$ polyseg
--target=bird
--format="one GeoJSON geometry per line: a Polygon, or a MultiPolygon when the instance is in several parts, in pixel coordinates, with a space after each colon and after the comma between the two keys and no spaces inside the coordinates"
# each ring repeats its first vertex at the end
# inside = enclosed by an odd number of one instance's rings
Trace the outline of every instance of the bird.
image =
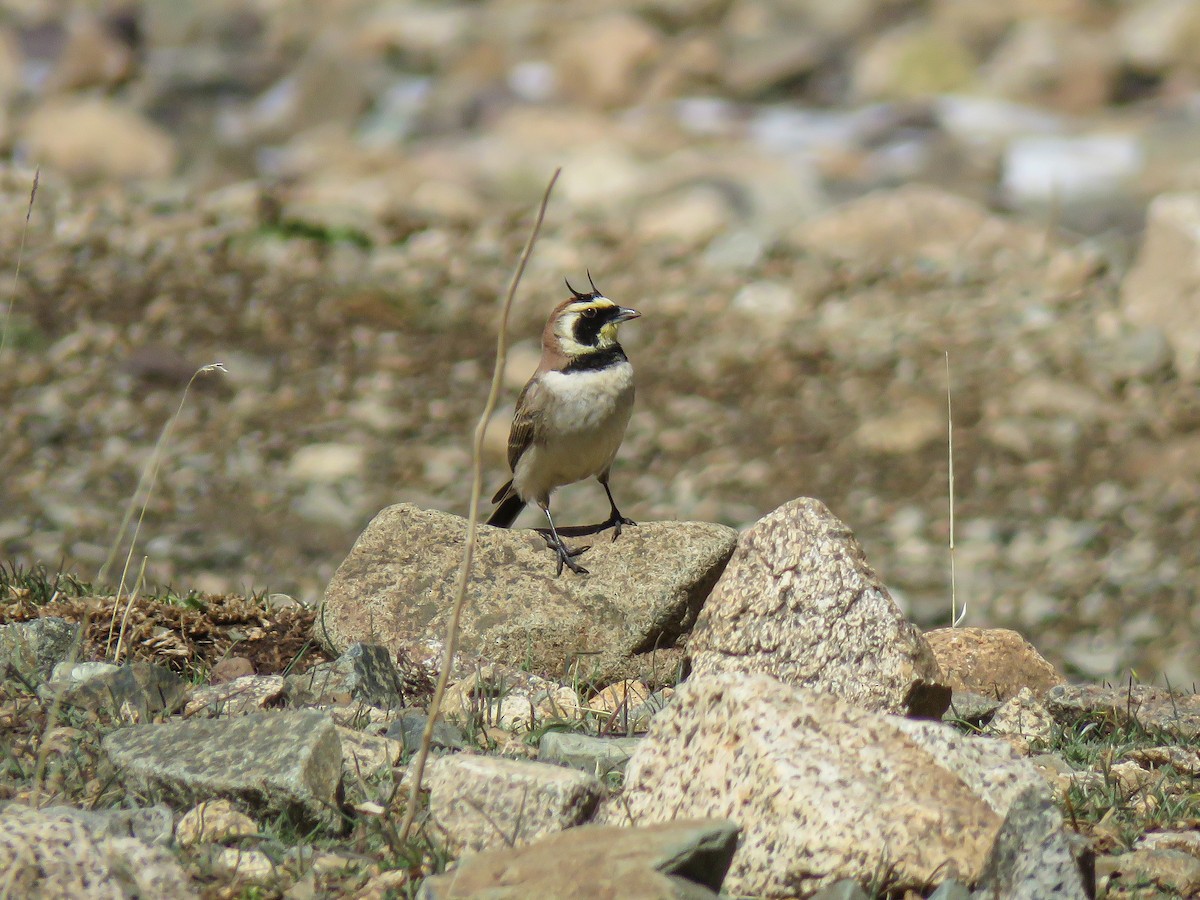
{"type": "Polygon", "coordinates": [[[541,363],[518,397],[508,441],[508,461],[513,477],[496,492],[491,503],[498,504],[486,524],[508,528],[529,502],[541,508],[549,525],[548,544],[557,554],[557,578],[565,566],[580,576],[589,572],[573,559],[589,547],[569,550],[562,541],[550,511],[550,496],[556,489],[594,476],[604,488],[611,507],[609,518],[597,530],[613,527],[613,542],[621,535],[622,526],[638,524],[619,512],[608,479],[631,416],[635,394],[633,368],[617,338],[618,326],[641,315],[639,311],[618,305],[597,289],[589,270],[590,292],[579,292],[564,278],[570,297],[554,307],[543,330],[541,363]]]}

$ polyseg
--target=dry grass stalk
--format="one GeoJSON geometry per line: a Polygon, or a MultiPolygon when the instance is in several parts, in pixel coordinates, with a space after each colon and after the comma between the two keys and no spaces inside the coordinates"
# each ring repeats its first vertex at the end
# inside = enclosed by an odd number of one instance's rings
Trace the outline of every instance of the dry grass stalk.
{"type": "Polygon", "coordinates": [[[467,533],[454,599],[447,623],[442,660],[420,746],[414,760],[404,819],[399,832],[401,844],[407,841],[415,819],[424,770],[432,740],[434,726],[448,682],[458,642],[460,621],[472,564],[479,519],[479,508],[482,489],[482,460],[484,435],[498,400],[507,353],[508,319],[514,296],[539,233],[550,197],[562,169],[556,169],[545,189],[536,218],[507,290],[502,306],[497,341],[497,354],[488,396],[474,433],[472,468],[473,477],[469,506],[467,533]]]}

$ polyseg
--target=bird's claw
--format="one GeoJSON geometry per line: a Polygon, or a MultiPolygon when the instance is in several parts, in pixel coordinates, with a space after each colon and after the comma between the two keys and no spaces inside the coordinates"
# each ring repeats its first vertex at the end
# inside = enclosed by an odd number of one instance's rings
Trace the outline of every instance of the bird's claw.
{"type": "Polygon", "coordinates": [[[606,527],[611,526],[614,530],[612,541],[614,542],[620,537],[624,525],[637,526],[637,522],[618,513],[614,513],[606,524],[606,527]]]}
{"type": "Polygon", "coordinates": [[[556,547],[557,561],[556,577],[561,576],[564,565],[577,575],[583,575],[590,574],[588,570],[574,561],[573,557],[580,555],[591,548],[589,545],[571,550],[561,545],[556,547]]]}

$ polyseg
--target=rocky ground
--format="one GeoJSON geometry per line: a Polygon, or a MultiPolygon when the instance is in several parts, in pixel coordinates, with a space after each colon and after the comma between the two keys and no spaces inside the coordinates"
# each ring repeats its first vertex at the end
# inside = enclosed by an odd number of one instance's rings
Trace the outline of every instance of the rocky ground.
{"type": "MultiPolygon", "coordinates": [[[[846,527],[815,500],[785,504],[714,555],[711,524],[676,523],[668,551],[649,549],[622,566],[615,555],[589,561],[613,583],[586,591],[561,590],[549,555],[510,530],[486,535],[454,676],[435,727],[414,832],[402,833],[415,752],[426,724],[442,622],[428,619],[419,592],[383,603],[409,564],[380,551],[380,537],[431,552],[465,533],[464,520],[403,506],[382,515],[338,572],[322,616],[267,598],[191,596],[138,601],[134,613],[70,580],[6,571],[0,587],[11,623],[0,627],[0,722],[6,738],[0,782],[0,862],[15,893],[49,897],[713,897],[796,898],[1188,897],[1200,890],[1195,779],[1200,772],[1198,696],[1146,686],[1071,685],[1015,631],[951,627],[922,634],[906,620],[846,527]],[[480,656],[516,630],[531,636],[535,650],[517,667],[480,656]],[[561,620],[589,613],[591,629],[552,629],[529,613],[528,597],[543,595],[539,607],[558,605],[561,620]],[[641,585],[644,615],[596,616],[600,604],[621,605],[623,579],[641,585]],[[373,618],[371,641],[332,647],[352,624],[391,604],[401,615],[373,618]],[[582,651],[561,675],[544,666],[593,646],[612,648],[608,656],[582,651]],[[495,552],[510,559],[507,580],[487,577],[495,552]],[[646,677],[612,680],[614,659],[646,677]],[[677,662],[666,679],[653,664],[660,654],[677,662]],[[668,559],[686,574],[672,581],[661,574],[668,559]]],[[[454,567],[424,571],[436,595],[454,583],[454,567]]]]}
{"type": "MultiPolygon", "coordinates": [[[[1198,578],[1200,175],[1192,149],[1200,135],[1200,12],[1186,0],[1001,4],[971,0],[812,2],[647,0],[605,5],[547,0],[431,4],[374,0],[112,4],[0,3],[0,217],[0,273],[11,273],[10,301],[0,302],[0,551],[3,622],[58,616],[83,624],[81,660],[151,662],[199,684],[230,656],[275,679],[330,662],[360,633],[326,647],[311,641],[318,602],[370,519],[395,502],[456,514],[466,511],[470,433],[486,394],[501,295],[550,172],[564,170],[515,306],[505,394],[487,441],[487,485],[501,483],[510,406],[537,359],[537,334],[566,277],[581,283],[589,269],[605,293],[644,312],[621,336],[638,372],[638,404],[613,479],[623,511],[654,527],[602,552],[618,568],[688,521],[743,530],[794,497],[817,497],[852,528],[905,620],[928,630],[949,624],[952,587],[967,626],[1009,626],[1029,638],[1057,671],[1077,681],[1193,686],[1200,674],[1194,603],[1198,578]],[[950,567],[946,384],[952,388],[955,554],[950,567]],[[144,584],[129,612],[113,597],[119,582],[144,584]]],[[[572,623],[527,608],[515,629],[470,633],[504,643],[503,665],[531,667],[529,632],[582,639],[547,651],[533,692],[558,716],[564,687],[586,696],[628,676],[644,679],[648,695],[675,682],[704,593],[664,563],[644,585],[608,575],[592,587],[662,590],[662,604],[624,610],[630,629],[597,652],[591,624],[615,613],[580,585],[536,589],[572,623]]],[[[1074,765],[1104,768],[1142,738],[1060,717],[1050,748],[1074,765]]],[[[45,757],[44,728],[80,728],[10,680],[8,726],[32,714],[23,752],[45,757]]],[[[415,685],[437,647],[438,610],[412,609],[406,623],[421,639],[396,659],[415,685]]],[[[1078,831],[1147,811],[1105,778],[1110,803],[1072,796],[1078,831]]],[[[607,507],[594,484],[555,497],[558,521],[596,521],[607,507]]],[[[351,838],[402,855],[382,820],[362,812],[351,838]]],[[[272,681],[258,687],[254,703],[306,705],[272,681]]],[[[1153,802],[1172,826],[1189,819],[1172,792],[1153,802]]],[[[425,848],[403,877],[435,867],[442,851],[425,848]]],[[[38,780],[17,752],[18,796],[38,780]]],[[[94,804],[108,780],[86,768],[94,804]]],[[[76,804],[84,795],[60,785],[50,794],[76,804]]],[[[680,840],[727,840],[721,829],[680,840]]],[[[512,551],[534,561],[537,541],[512,551]]]]}

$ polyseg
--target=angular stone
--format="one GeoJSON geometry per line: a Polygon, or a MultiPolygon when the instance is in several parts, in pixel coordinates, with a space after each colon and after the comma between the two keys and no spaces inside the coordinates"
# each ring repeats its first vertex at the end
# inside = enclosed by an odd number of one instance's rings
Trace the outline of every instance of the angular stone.
{"type": "Polygon", "coordinates": [[[542,738],[539,748],[538,761],[566,766],[603,778],[611,772],[623,772],[633,752],[643,738],[633,737],[605,738],[570,732],[549,731],[542,738]]]}
{"type": "Polygon", "coordinates": [[[1190,739],[1200,733],[1200,694],[1175,692],[1148,685],[1130,685],[1122,687],[1111,687],[1099,685],[1058,685],[1046,693],[1045,700],[1047,708],[1060,723],[1072,724],[1081,717],[1090,716],[1121,724],[1136,724],[1148,731],[1161,731],[1175,737],[1190,739]]]}
{"type": "Polygon", "coordinates": [[[930,883],[951,878],[973,885],[982,871],[1005,813],[996,805],[1014,792],[1012,785],[1040,784],[1037,772],[1012,769],[1024,765],[1003,745],[969,740],[941,723],[921,722],[868,712],[829,695],[787,685],[763,675],[728,674],[693,678],[680,687],[670,707],[660,713],[628,766],[622,803],[605,805],[603,820],[647,823],[675,817],[704,816],[729,817],[745,829],[725,887],[732,893],[771,896],[806,896],[843,878],[860,879],[864,873],[889,872],[887,891],[924,890],[930,883]]]}
{"type": "Polygon", "coordinates": [[[694,677],[729,672],[758,673],[837,696],[866,709],[939,717],[949,704],[950,690],[941,686],[939,667],[916,627],[909,624],[869,564],[850,530],[819,501],[804,498],[789,502],[762,519],[743,535],[735,554],[702,611],[689,642],[694,677]]]}
{"type": "Polygon", "coordinates": [[[184,708],[185,716],[232,717],[263,710],[282,704],[285,686],[285,678],[277,675],[246,675],[227,682],[200,687],[193,691],[184,708]]]}
{"type": "Polygon", "coordinates": [[[34,810],[15,802],[0,809],[0,867],[6,897],[62,897],[113,900],[134,896],[181,900],[200,896],[168,849],[151,847],[132,837],[97,836],[82,822],[58,810],[34,810]]]}
{"type": "Polygon", "coordinates": [[[1051,897],[1066,900],[1084,900],[1095,896],[1094,858],[1088,846],[1074,844],[1064,830],[1061,813],[1040,789],[1023,792],[1011,805],[978,886],[978,895],[986,897],[1051,897]]]}
{"type": "Polygon", "coordinates": [[[32,680],[45,680],[49,678],[56,664],[64,660],[75,646],[79,637],[80,626],[58,617],[49,616],[0,626],[0,670],[11,664],[26,678],[32,680]]]}
{"type": "MultiPolygon", "coordinates": [[[[686,633],[733,550],[737,537],[732,529],[706,523],[642,523],[612,542],[608,532],[586,539],[592,546],[585,559],[591,575],[555,577],[555,560],[536,531],[480,528],[469,597],[462,623],[462,649],[497,659],[523,660],[531,671],[561,673],[582,653],[602,676],[624,677],[632,656],[671,646],[686,633]]],[[[357,640],[377,640],[391,649],[428,640],[441,641],[454,592],[466,529],[463,518],[401,503],[381,511],[362,534],[326,590],[322,638],[341,646],[357,640]]]]}
{"type": "Polygon", "coordinates": [[[279,711],[218,720],[193,720],[154,725],[139,725],[114,731],[105,737],[102,746],[121,777],[136,789],[149,794],[160,794],[171,802],[189,805],[215,798],[226,797],[256,816],[282,815],[297,824],[320,823],[337,829],[343,822],[340,812],[342,751],[335,727],[326,715],[309,711],[279,711]]]}
{"type": "Polygon", "coordinates": [[[189,846],[200,843],[219,843],[232,839],[257,834],[259,829],[255,821],[234,807],[228,800],[221,799],[207,802],[201,802],[184,814],[175,829],[176,840],[182,846],[189,846]]]}
{"type": "Polygon", "coordinates": [[[514,732],[527,732],[546,722],[569,721],[577,718],[582,705],[579,697],[573,689],[548,679],[495,664],[490,664],[449,686],[443,700],[442,709],[447,719],[467,727],[480,721],[514,732]]]}
{"type": "Polygon", "coordinates": [[[351,782],[372,777],[382,771],[398,764],[405,745],[400,741],[383,736],[368,734],[348,728],[339,727],[338,732],[342,747],[343,767],[347,777],[351,782]]]}
{"type": "Polygon", "coordinates": [[[183,706],[191,688],[181,677],[164,668],[140,661],[134,661],[118,667],[91,668],[86,664],[71,666],[64,674],[65,665],[58,666],[50,683],[42,687],[41,693],[50,696],[59,695],[64,703],[97,712],[103,711],[130,723],[147,722],[159,714],[171,714],[183,706]]]}
{"type": "Polygon", "coordinates": [[[1158,328],[1164,333],[1174,352],[1175,364],[1181,374],[1190,379],[1200,376],[1200,326],[1195,313],[1200,303],[1200,192],[1159,195],[1151,202],[1147,214],[1145,234],[1137,260],[1122,284],[1121,303],[1124,314],[1133,324],[1158,328]]]}
{"type": "Polygon", "coordinates": [[[953,690],[950,705],[943,715],[943,721],[961,721],[971,725],[977,726],[994,714],[1001,704],[999,700],[969,691],[953,690]]]}
{"type": "Polygon", "coordinates": [[[587,822],[596,810],[603,788],[593,776],[547,764],[465,754],[457,754],[432,761],[427,771],[426,783],[430,793],[430,814],[435,833],[450,852],[477,851],[499,846],[525,846],[543,836],[587,822]]]}
{"type": "Polygon", "coordinates": [[[1043,748],[1051,743],[1054,733],[1054,719],[1046,708],[1028,688],[1022,688],[1018,694],[1001,705],[984,729],[984,733],[1005,738],[1020,752],[1028,753],[1032,745],[1039,745],[1043,748]]]}
{"type": "MultiPolygon", "coordinates": [[[[389,725],[383,736],[402,742],[404,752],[415,753],[419,749],[428,718],[423,712],[409,711],[403,714],[401,718],[389,725]]],[[[446,752],[459,751],[465,748],[465,738],[460,729],[454,725],[439,718],[435,723],[432,733],[431,750],[435,752],[446,752]]]]}
{"type": "Polygon", "coordinates": [[[553,835],[524,848],[487,851],[461,860],[454,871],[425,880],[419,897],[423,900],[450,900],[485,897],[491,900],[519,900],[568,897],[578,900],[625,897],[641,900],[715,900],[737,845],[738,827],[732,820],[681,820],[635,828],[587,825],[553,835]]]}
{"type": "Polygon", "coordinates": [[[1138,849],[1133,852],[1104,858],[1097,861],[1097,873],[1110,877],[1110,888],[1143,887],[1150,885],[1167,896],[1194,897],[1200,895],[1200,860],[1185,852],[1168,849],[1138,849]]]}
{"type": "Polygon", "coordinates": [[[1019,632],[1000,628],[957,627],[933,630],[924,633],[924,637],[933,652],[949,686],[956,691],[967,691],[1004,701],[1013,697],[1024,687],[1038,696],[1056,685],[1065,683],[1065,679],[1019,632]]]}
{"type": "Polygon", "coordinates": [[[287,680],[289,697],[297,704],[364,703],[383,709],[401,708],[405,703],[404,691],[400,675],[388,650],[376,644],[358,642],[352,644],[334,661],[317,665],[302,675],[289,676],[287,680]]]}
{"type": "Polygon", "coordinates": [[[95,840],[132,837],[144,844],[166,846],[173,840],[174,816],[170,808],[160,804],[151,806],[130,809],[86,810],[74,807],[58,806],[44,808],[43,812],[71,820],[83,826],[95,840]]]}

